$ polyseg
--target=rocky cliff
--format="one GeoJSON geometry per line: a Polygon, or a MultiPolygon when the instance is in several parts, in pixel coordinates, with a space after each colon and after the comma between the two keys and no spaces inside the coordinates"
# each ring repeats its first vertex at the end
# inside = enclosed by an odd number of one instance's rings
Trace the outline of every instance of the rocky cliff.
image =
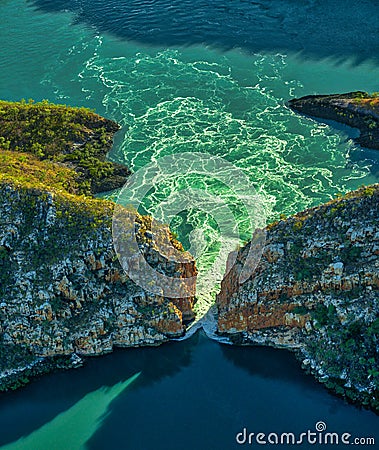
{"type": "Polygon", "coordinates": [[[239,280],[251,243],[239,251],[236,263],[225,277],[217,300],[219,333],[229,336],[233,342],[241,344],[265,344],[295,350],[306,368],[316,375],[318,379],[339,394],[368,405],[378,410],[379,404],[379,184],[363,188],[316,208],[310,209],[268,226],[266,230],[266,240],[262,257],[256,269],[246,281],[240,284],[239,280]]]}
{"type": "MultiPolygon", "coordinates": [[[[149,293],[134,284],[122,270],[114,250],[111,229],[113,205],[109,202],[97,200],[82,199],[49,190],[29,188],[8,182],[0,185],[0,382],[4,389],[34,368],[55,366],[54,357],[65,357],[66,364],[76,363],[80,355],[96,355],[111,352],[114,346],[125,347],[147,345],[156,345],[183,334],[185,330],[185,321],[193,317],[192,309],[194,298],[170,299],[149,293]]],[[[160,243],[151,237],[149,230],[151,223],[150,217],[136,216],[137,240],[146,260],[167,276],[180,277],[194,275],[196,271],[194,264],[174,264],[159,252],[160,243]]],[[[172,240],[169,229],[162,226],[162,233],[172,240]]]]}
{"type": "Polygon", "coordinates": [[[379,149],[379,94],[370,94],[360,91],[343,94],[323,95],[312,95],[290,100],[287,104],[294,110],[307,115],[324,119],[337,121],[356,128],[360,129],[360,136],[354,140],[362,146],[368,148],[379,149]]]}
{"type": "MultiPolygon", "coordinates": [[[[0,123],[3,137],[0,141],[0,389],[14,388],[28,381],[28,377],[60,367],[70,367],[81,364],[82,356],[98,355],[112,351],[115,346],[124,347],[160,344],[185,332],[187,322],[193,319],[194,296],[173,299],[151,293],[137,285],[124,272],[115,253],[112,233],[113,203],[81,194],[85,186],[96,192],[98,186],[109,186],[108,180],[119,183],[126,177],[114,178],[118,168],[103,160],[114,132],[118,127],[86,110],[45,105],[17,104],[6,103],[6,109],[0,101],[0,123]],[[58,142],[51,138],[47,124],[59,123],[52,133],[58,142]],[[29,129],[30,139],[19,133],[29,129]],[[96,168],[95,185],[90,175],[96,168]],[[86,152],[92,153],[87,162],[86,152]],[[38,123],[42,128],[38,134],[38,123]]],[[[135,229],[138,248],[144,258],[156,271],[173,278],[188,278],[196,275],[195,264],[191,256],[185,253],[166,226],[159,226],[151,233],[152,219],[124,209],[121,217],[127,229],[135,229]],[[173,262],[167,247],[183,252],[182,262],[173,262]]]]}

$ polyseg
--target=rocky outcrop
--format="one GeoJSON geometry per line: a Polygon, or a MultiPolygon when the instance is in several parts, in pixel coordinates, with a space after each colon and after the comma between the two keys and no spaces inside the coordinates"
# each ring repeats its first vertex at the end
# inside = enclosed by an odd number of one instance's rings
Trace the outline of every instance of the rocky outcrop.
{"type": "MultiPolygon", "coordinates": [[[[111,227],[114,204],[110,202],[71,195],[54,189],[43,190],[8,181],[0,183],[0,383],[3,388],[15,386],[29,375],[63,366],[74,366],[80,363],[81,356],[96,355],[111,352],[114,347],[132,347],[146,345],[157,345],[171,338],[181,336],[185,331],[185,322],[193,318],[194,297],[173,299],[153,294],[135,284],[122,270],[113,247],[111,227]]],[[[139,248],[147,262],[152,264],[160,272],[172,277],[185,277],[197,275],[193,259],[186,263],[174,263],[160,253],[160,243],[149,231],[151,218],[137,215],[137,220],[132,213],[139,248]]],[[[159,235],[174,243],[177,249],[182,249],[180,244],[174,240],[168,228],[162,225],[159,235]]]]}
{"type": "Polygon", "coordinates": [[[344,94],[324,95],[310,95],[297,99],[293,99],[288,102],[289,106],[296,111],[304,114],[318,118],[337,121],[360,130],[360,136],[355,139],[355,142],[364,147],[376,149],[379,149],[379,97],[376,95],[371,95],[365,92],[358,91],[344,94]]]}
{"type": "Polygon", "coordinates": [[[176,291],[176,298],[169,298],[160,290],[149,289],[149,284],[125,272],[120,265],[120,251],[132,241],[122,242],[117,248],[112,235],[112,224],[116,207],[114,203],[93,198],[91,194],[122,186],[129,171],[126,167],[105,160],[119,125],[84,108],[74,108],[42,102],[0,102],[0,389],[14,388],[28,381],[28,377],[62,367],[74,367],[81,364],[83,357],[111,352],[114,347],[130,347],[159,344],[184,334],[187,323],[195,318],[193,311],[196,275],[195,261],[175,239],[167,227],[154,222],[154,234],[152,219],[117,206],[122,234],[133,236],[133,251],[128,263],[138,264],[141,259],[153,268],[152,276],[164,275],[167,282],[187,288],[176,291]],[[192,280],[188,283],[177,282],[179,278],[192,280]]]}
{"type": "Polygon", "coordinates": [[[229,336],[232,341],[241,344],[264,344],[296,350],[304,365],[332,390],[354,400],[370,405],[376,410],[379,406],[379,214],[379,185],[363,188],[319,207],[307,210],[285,220],[269,225],[266,229],[266,240],[261,260],[255,270],[247,280],[240,284],[240,276],[249,251],[250,243],[239,251],[236,262],[222,282],[221,291],[217,298],[219,333],[229,336]]]}

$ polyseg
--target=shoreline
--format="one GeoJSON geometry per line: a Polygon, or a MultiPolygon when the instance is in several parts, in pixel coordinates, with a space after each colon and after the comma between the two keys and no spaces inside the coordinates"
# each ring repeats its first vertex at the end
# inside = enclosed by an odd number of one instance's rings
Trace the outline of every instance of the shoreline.
{"type": "Polygon", "coordinates": [[[359,137],[352,138],[356,144],[366,148],[379,150],[379,97],[362,91],[356,91],[344,94],[320,95],[310,95],[299,98],[293,99],[287,102],[288,107],[297,112],[313,118],[331,120],[358,129],[360,133],[359,137]]]}

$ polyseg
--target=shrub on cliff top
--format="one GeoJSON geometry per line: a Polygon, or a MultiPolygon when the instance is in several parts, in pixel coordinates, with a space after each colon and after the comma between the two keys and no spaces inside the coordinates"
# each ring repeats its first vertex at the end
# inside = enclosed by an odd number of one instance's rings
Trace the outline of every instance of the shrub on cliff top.
{"type": "MultiPolygon", "coordinates": [[[[10,102],[0,101],[0,135],[4,142],[8,142],[11,150],[21,150],[34,153],[42,152],[41,157],[48,158],[69,151],[73,143],[82,143],[92,133],[98,133],[102,135],[111,122],[107,121],[86,108],[72,108],[65,105],[57,105],[44,101],[40,103],[28,102],[10,102]]],[[[118,125],[114,124],[114,132],[118,125]]]]}
{"type": "Polygon", "coordinates": [[[115,122],[105,119],[86,108],[74,108],[63,105],[55,105],[45,101],[36,104],[32,101],[12,102],[0,101],[0,147],[6,150],[31,153],[40,160],[48,160],[67,164],[80,174],[80,180],[89,182],[94,185],[113,175],[115,168],[113,163],[105,161],[106,155],[111,146],[113,133],[117,131],[119,127],[115,122]]]}
{"type": "Polygon", "coordinates": [[[353,102],[356,104],[367,107],[370,107],[378,111],[379,107],[379,94],[378,92],[374,92],[370,94],[365,94],[361,93],[361,95],[357,95],[353,98],[353,102]]]}

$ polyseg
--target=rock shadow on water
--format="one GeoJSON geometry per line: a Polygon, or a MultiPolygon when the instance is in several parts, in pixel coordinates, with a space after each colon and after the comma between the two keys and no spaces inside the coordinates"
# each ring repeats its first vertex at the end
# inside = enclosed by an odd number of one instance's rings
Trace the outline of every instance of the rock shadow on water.
{"type": "Polygon", "coordinates": [[[304,372],[301,368],[300,363],[296,358],[295,354],[284,349],[280,349],[257,346],[238,346],[222,345],[222,351],[225,358],[231,362],[237,367],[242,368],[254,377],[260,377],[266,379],[278,380],[291,383],[295,383],[304,387],[308,387],[313,388],[319,384],[310,376],[305,376],[304,372]]]}
{"type": "Polygon", "coordinates": [[[50,421],[28,435],[22,437],[16,441],[1,447],[2,450],[36,450],[47,449],[64,450],[68,449],[73,450],[81,450],[85,448],[87,442],[96,432],[99,427],[101,427],[103,419],[107,415],[110,404],[131,384],[140,376],[139,372],[125,381],[118,383],[111,387],[103,387],[86,395],[67,410],[59,414],[50,421]]]}
{"type": "Polygon", "coordinates": [[[80,440],[87,442],[101,427],[104,420],[112,411],[112,402],[126,390],[143,388],[158,382],[167,377],[171,377],[191,364],[193,351],[199,337],[195,335],[190,339],[180,342],[165,344],[159,347],[117,349],[111,354],[100,357],[88,358],[84,366],[78,369],[46,375],[17,391],[0,394],[0,449],[16,450],[52,437],[61,430],[66,429],[77,415],[89,408],[93,411],[92,418],[83,424],[80,440]],[[171,348],[174,344],[176,351],[171,348]]]}
{"type": "Polygon", "coordinates": [[[340,61],[349,60],[357,64],[367,60],[379,61],[379,37],[377,31],[377,18],[379,14],[379,3],[374,0],[346,1],[341,9],[341,2],[334,0],[309,0],[302,2],[295,2],[291,0],[260,0],[252,2],[244,0],[233,2],[222,0],[209,1],[203,0],[159,0],[155,2],[146,2],[138,0],[111,2],[104,0],[85,1],[73,0],[28,0],[36,9],[47,12],[71,12],[74,16],[74,22],[93,27],[100,33],[109,33],[121,39],[137,41],[146,45],[171,47],[203,44],[227,50],[238,47],[252,53],[271,52],[301,53],[303,58],[318,58],[333,57],[340,61]]]}

